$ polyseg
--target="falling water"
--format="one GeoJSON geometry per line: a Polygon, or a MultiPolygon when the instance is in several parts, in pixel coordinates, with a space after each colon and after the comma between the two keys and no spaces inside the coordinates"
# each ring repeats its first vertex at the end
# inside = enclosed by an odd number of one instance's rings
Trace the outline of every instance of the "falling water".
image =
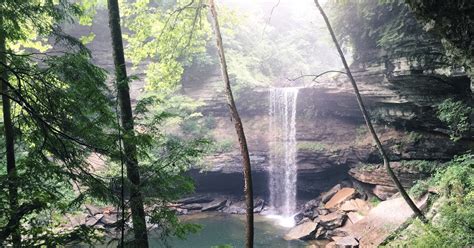
{"type": "Polygon", "coordinates": [[[298,90],[297,88],[273,88],[270,93],[270,141],[269,145],[270,149],[269,184],[270,198],[270,204],[275,214],[279,216],[283,219],[283,225],[293,225],[293,219],[292,217],[296,210],[296,196],[297,174],[296,155],[297,151],[296,142],[296,109],[298,90]]]}

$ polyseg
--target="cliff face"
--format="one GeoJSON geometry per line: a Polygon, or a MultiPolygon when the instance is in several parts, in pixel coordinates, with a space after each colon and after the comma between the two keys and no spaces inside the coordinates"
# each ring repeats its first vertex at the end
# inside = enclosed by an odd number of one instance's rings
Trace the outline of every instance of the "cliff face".
{"type": "MultiPolygon", "coordinates": [[[[340,181],[350,179],[356,182],[370,194],[374,194],[384,199],[395,192],[393,184],[383,169],[376,167],[381,164],[381,159],[367,131],[350,84],[342,77],[336,77],[311,87],[301,88],[298,92],[296,122],[296,136],[298,144],[297,162],[298,168],[298,198],[303,199],[313,197],[340,181]]],[[[387,150],[404,185],[408,187],[415,181],[426,176],[422,168],[417,168],[416,160],[445,161],[471,148],[473,143],[467,139],[453,143],[445,133],[446,127],[435,117],[436,105],[449,97],[470,99],[469,82],[464,76],[445,78],[423,75],[412,75],[407,72],[402,72],[388,80],[378,68],[370,68],[365,71],[356,73],[356,79],[360,85],[362,96],[371,115],[384,146],[387,150]],[[410,163],[404,161],[415,161],[410,163]]],[[[238,108],[242,114],[252,159],[252,164],[254,171],[256,194],[262,196],[267,194],[267,187],[266,169],[269,165],[269,154],[268,139],[271,134],[269,130],[269,89],[244,89],[239,91],[237,99],[238,108]]],[[[224,99],[219,96],[220,83],[217,72],[212,78],[198,84],[201,89],[195,90],[196,81],[183,81],[185,92],[197,99],[205,100],[206,104],[201,110],[206,116],[212,116],[216,123],[213,133],[217,140],[234,140],[234,131],[228,115],[224,99]]],[[[238,149],[234,152],[214,154],[208,161],[208,172],[195,173],[198,192],[214,192],[230,187],[241,189],[240,164],[238,149]],[[222,182],[217,185],[215,177],[222,178],[222,182]]]]}
{"type": "MultiPolygon", "coordinates": [[[[310,87],[304,87],[299,90],[297,101],[296,124],[298,179],[298,195],[300,199],[311,198],[318,195],[340,181],[349,179],[354,180],[369,192],[380,196],[393,192],[393,186],[382,170],[376,168],[381,160],[364,125],[363,119],[349,83],[343,76],[321,80],[310,87]],[[366,170],[361,164],[371,164],[375,169],[366,170]]],[[[371,67],[364,70],[355,69],[356,80],[359,84],[362,96],[373,119],[376,123],[376,129],[392,161],[431,160],[447,161],[454,155],[464,152],[472,147],[472,140],[462,140],[454,144],[445,133],[445,128],[435,116],[435,106],[448,97],[471,99],[469,88],[469,81],[466,76],[441,77],[411,74],[405,69],[396,69],[389,80],[383,75],[383,68],[371,67]]],[[[264,197],[268,195],[267,170],[269,164],[269,89],[243,89],[238,91],[236,100],[241,113],[249,145],[254,173],[255,194],[264,197]]],[[[235,135],[226,107],[222,84],[218,66],[202,70],[192,67],[187,69],[182,82],[182,93],[205,103],[200,110],[205,117],[213,118],[212,132],[217,142],[236,144],[235,135]]],[[[223,152],[214,154],[205,159],[205,169],[199,168],[194,169],[189,172],[196,179],[198,193],[211,193],[241,195],[243,184],[238,148],[235,144],[231,152],[223,152]]],[[[95,40],[87,45],[92,51],[96,63],[108,70],[113,69],[107,18],[105,11],[100,10],[92,27],[66,26],[66,31],[78,37],[92,31],[96,35],[95,40]]],[[[415,170],[407,170],[401,162],[395,166],[406,187],[424,174],[415,170]]],[[[137,99],[143,90],[144,81],[133,81],[131,87],[133,99],[137,99]]],[[[137,71],[131,73],[140,75],[144,68],[139,66],[137,71]]]]}

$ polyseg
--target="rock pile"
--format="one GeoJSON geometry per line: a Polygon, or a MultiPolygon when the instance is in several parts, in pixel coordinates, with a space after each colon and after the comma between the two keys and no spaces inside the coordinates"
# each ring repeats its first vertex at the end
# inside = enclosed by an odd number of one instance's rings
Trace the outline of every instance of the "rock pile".
{"type": "MultiPolygon", "coordinates": [[[[246,206],[245,201],[235,201],[223,197],[219,197],[213,198],[209,196],[194,196],[192,197],[184,198],[179,200],[172,204],[167,205],[169,208],[176,211],[178,214],[183,215],[192,214],[202,212],[215,211],[227,213],[232,214],[246,214],[246,206]]],[[[262,198],[254,199],[254,213],[258,213],[263,212],[266,206],[266,202],[262,198]]]]}
{"type": "Polygon", "coordinates": [[[371,207],[369,203],[359,198],[360,194],[353,188],[349,187],[345,187],[339,184],[322,194],[317,198],[307,202],[303,207],[299,214],[295,215],[296,226],[289,231],[284,239],[291,240],[297,239],[304,240],[315,240],[317,239],[332,240],[327,247],[358,247],[359,244],[357,238],[350,236],[344,229],[359,221],[370,211],[371,207]]]}

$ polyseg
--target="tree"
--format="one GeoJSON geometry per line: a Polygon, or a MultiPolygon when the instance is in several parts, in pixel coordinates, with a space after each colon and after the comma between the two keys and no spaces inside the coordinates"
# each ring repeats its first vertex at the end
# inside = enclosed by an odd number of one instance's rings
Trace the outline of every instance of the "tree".
{"type": "Polygon", "coordinates": [[[115,78],[117,90],[117,96],[120,106],[120,116],[121,122],[124,132],[122,136],[122,140],[124,151],[124,156],[127,172],[127,177],[131,184],[130,193],[130,203],[133,225],[133,230],[135,239],[133,243],[135,247],[148,247],[148,236],[146,224],[143,197],[140,189],[141,185],[140,180],[140,174],[138,166],[137,152],[137,148],[134,142],[135,133],[134,128],[134,122],[131,104],[127,73],[126,68],[121,30],[119,6],[117,0],[108,0],[109,26],[111,32],[113,53],[115,69],[115,78]]]}
{"type": "Polygon", "coordinates": [[[219,25],[217,12],[215,6],[214,1],[210,0],[210,8],[215,35],[216,43],[218,50],[222,75],[224,81],[228,107],[233,121],[239,142],[242,159],[244,182],[244,189],[246,204],[246,247],[249,248],[253,247],[254,231],[254,225],[253,210],[254,206],[253,201],[253,191],[250,158],[243,126],[242,122],[235,104],[230,83],[229,74],[228,74],[226,61],[221,33],[219,25]]]}
{"type": "Polygon", "coordinates": [[[92,152],[107,154],[114,148],[114,140],[110,134],[102,130],[110,130],[112,122],[111,102],[108,98],[104,71],[92,64],[89,51],[76,39],[62,32],[58,24],[64,21],[71,20],[81,12],[78,6],[65,0],[55,1],[17,1],[10,0],[0,2],[1,35],[0,68],[3,88],[1,92],[3,100],[2,112],[9,112],[0,124],[1,128],[9,131],[0,133],[0,140],[9,140],[8,145],[0,144],[1,152],[14,146],[16,153],[4,160],[4,156],[0,156],[0,162],[10,167],[12,160],[15,164],[16,178],[22,178],[13,182],[17,192],[8,191],[12,174],[10,168],[0,167],[0,244],[26,247],[37,246],[55,246],[75,240],[89,243],[94,236],[92,228],[82,226],[60,232],[54,229],[60,224],[55,216],[73,212],[88,198],[98,198],[108,201],[113,201],[113,197],[106,185],[109,183],[89,171],[91,164],[86,160],[92,152]],[[56,50],[46,52],[51,46],[46,41],[46,37],[54,41],[56,50]],[[16,198],[18,203],[14,208],[6,199],[16,198]],[[21,245],[16,235],[22,235],[21,245]]]}
{"type": "Polygon", "coordinates": [[[392,169],[390,165],[390,161],[379,139],[373,126],[368,113],[366,109],[361,96],[359,92],[357,84],[353,76],[340,46],[330,23],[327,16],[318,1],[319,0],[314,0],[315,3],[327,26],[329,32],[335,45],[350,81],[354,90],[358,104],[362,113],[368,129],[383,159],[384,167],[386,168],[387,172],[395,184],[398,190],[406,202],[414,213],[416,217],[423,221],[426,221],[424,215],[411,199],[403,187],[392,169]]]}
{"type": "MultiPolygon", "coordinates": [[[[13,216],[14,210],[18,209],[18,191],[16,183],[17,178],[14,143],[14,133],[11,115],[11,107],[10,100],[8,97],[8,72],[6,67],[2,66],[0,73],[1,83],[0,92],[2,96],[2,104],[4,128],[7,163],[7,169],[10,211],[13,216]]],[[[0,62],[2,65],[7,65],[6,50],[6,42],[5,31],[3,27],[4,17],[0,15],[0,62]]],[[[21,247],[21,236],[18,225],[12,231],[12,242],[14,247],[21,247]]]]}

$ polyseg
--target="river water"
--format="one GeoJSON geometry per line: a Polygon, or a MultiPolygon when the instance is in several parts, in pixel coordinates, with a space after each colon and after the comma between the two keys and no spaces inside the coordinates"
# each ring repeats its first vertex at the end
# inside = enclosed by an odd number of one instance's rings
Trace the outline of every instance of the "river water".
{"type": "MultiPolygon", "coordinates": [[[[244,221],[245,216],[222,214],[217,213],[215,214],[200,214],[184,217],[183,221],[198,224],[202,226],[201,232],[189,235],[186,240],[179,240],[175,239],[169,241],[170,247],[183,248],[204,248],[217,247],[225,245],[231,245],[228,247],[244,247],[245,226],[244,221]]],[[[282,227],[269,218],[255,214],[255,242],[254,247],[259,248],[292,248],[307,247],[308,243],[303,241],[287,241],[282,238],[288,232],[289,228],[282,227]]],[[[164,244],[158,239],[151,239],[152,247],[159,247],[164,244]]]]}

